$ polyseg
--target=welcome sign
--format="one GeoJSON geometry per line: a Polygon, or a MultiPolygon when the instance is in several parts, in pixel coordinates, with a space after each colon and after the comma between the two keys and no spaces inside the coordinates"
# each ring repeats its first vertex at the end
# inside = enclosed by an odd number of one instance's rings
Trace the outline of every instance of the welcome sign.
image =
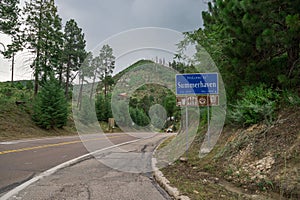
{"type": "Polygon", "coordinates": [[[175,80],[176,78],[176,95],[193,95],[214,94],[218,94],[218,74],[216,73],[199,73],[195,74],[177,74],[175,80]]]}

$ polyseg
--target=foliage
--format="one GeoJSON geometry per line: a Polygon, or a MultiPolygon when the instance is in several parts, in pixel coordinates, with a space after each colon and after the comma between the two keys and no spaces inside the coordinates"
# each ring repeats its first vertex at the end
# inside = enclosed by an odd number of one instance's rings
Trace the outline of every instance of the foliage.
{"type": "Polygon", "coordinates": [[[176,97],[173,93],[169,92],[165,97],[163,100],[163,104],[165,109],[166,109],[167,113],[167,116],[170,117],[174,116],[176,109],[177,109],[176,104],[176,97]]]}
{"type": "Polygon", "coordinates": [[[86,42],[84,38],[84,35],[81,28],[79,28],[75,20],[73,19],[69,19],[71,20],[67,21],[65,26],[64,33],[64,38],[63,61],[63,65],[58,72],[60,77],[60,81],[62,81],[61,79],[62,73],[65,73],[65,77],[66,81],[65,86],[65,93],[68,99],[69,93],[69,87],[72,81],[76,75],[74,75],[78,72],[81,65],[84,61],[87,55],[86,51],[85,50],[86,42]]]}
{"type": "Polygon", "coordinates": [[[34,101],[33,108],[33,113],[32,118],[35,123],[39,126],[46,129],[50,129],[56,127],[61,128],[66,125],[68,114],[68,105],[64,95],[63,89],[60,86],[57,80],[52,76],[49,80],[42,85],[42,89],[39,92],[34,101]]]}
{"type": "MultiPolygon", "coordinates": [[[[199,54],[204,48],[212,57],[219,68],[226,85],[227,95],[232,103],[236,98],[236,94],[245,86],[253,85],[253,83],[263,83],[270,87],[291,88],[295,88],[300,85],[299,78],[300,70],[299,49],[300,39],[299,35],[300,27],[300,22],[299,11],[300,6],[299,1],[295,2],[286,0],[280,1],[239,0],[238,0],[216,0],[208,3],[209,10],[202,13],[204,24],[204,28],[195,31],[191,33],[186,33],[187,37],[193,42],[200,44],[197,48],[199,54]]],[[[186,40],[183,44],[187,43],[186,40]]]]}
{"type": "Polygon", "coordinates": [[[284,102],[288,104],[289,105],[295,106],[299,106],[300,104],[300,98],[298,94],[297,93],[297,92],[289,90],[284,90],[282,93],[282,94],[284,98],[284,102]]]}
{"type": "Polygon", "coordinates": [[[114,68],[115,62],[115,58],[113,55],[113,49],[108,45],[104,45],[101,49],[98,55],[92,59],[91,64],[92,78],[93,76],[92,86],[90,96],[91,99],[93,94],[95,82],[97,78],[102,81],[100,85],[104,84],[104,95],[106,96],[108,93],[109,88],[108,87],[115,83],[111,76],[114,68]]]}
{"type": "Polygon", "coordinates": [[[18,23],[18,18],[19,10],[18,6],[19,0],[2,0],[0,6],[0,31],[10,34],[14,32],[14,29],[18,23]]]}
{"type": "Polygon", "coordinates": [[[1,53],[7,58],[11,58],[14,54],[22,49],[21,44],[21,35],[19,32],[21,23],[20,22],[20,10],[18,6],[19,2],[19,0],[2,0],[0,4],[0,31],[10,36],[12,41],[12,43],[8,45],[7,44],[7,49],[6,49],[2,52],[1,53]]]}
{"type": "Polygon", "coordinates": [[[142,126],[143,127],[148,125],[150,121],[149,117],[147,115],[142,109],[138,108],[134,108],[130,107],[129,109],[130,115],[134,123],[138,125],[138,126],[142,126]]]}
{"type": "Polygon", "coordinates": [[[80,110],[76,110],[76,115],[77,115],[80,122],[86,125],[92,124],[92,123],[96,122],[95,111],[93,105],[91,103],[90,99],[85,95],[83,96],[82,97],[81,104],[81,108],[80,110]]]}
{"type": "Polygon", "coordinates": [[[25,17],[24,23],[25,27],[22,31],[22,46],[34,52],[35,56],[34,63],[30,66],[34,69],[35,83],[35,88],[34,93],[37,94],[39,85],[48,80],[55,68],[59,66],[61,58],[62,38],[62,34],[61,30],[62,28],[61,19],[58,14],[57,8],[55,5],[54,0],[32,0],[25,2],[25,6],[23,9],[23,14],[25,17]]]}
{"type": "Polygon", "coordinates": [[[232,106],[229,117],[233,123],[235,123],[246,126],[257,123],[261,121],[264,121],[269,124],[271,123],[275,116],[274,116],[278,98],[278,94],[271,89],[263,85],[260,85],[255,87],[245,87],[243,91],[239,94],[242,98],[237,101],[236,105],[232,106]]]}
{"type": "Polygon", "coordinates": [[[107,97],[106,97],[102,94],[98,94],[96,98],[95,107],[96,105],[96,113],[98,121],[108,121],[108,118],[112,118],[111,101],[111,95],[107,95],[107,97]]]}

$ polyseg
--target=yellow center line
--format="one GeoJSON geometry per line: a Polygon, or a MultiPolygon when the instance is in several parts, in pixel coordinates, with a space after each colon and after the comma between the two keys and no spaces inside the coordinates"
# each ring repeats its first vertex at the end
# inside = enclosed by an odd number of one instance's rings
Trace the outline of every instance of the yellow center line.
{"type": "MultiPolygon", "coordinates": [[[[58,143],[43,145],[39,146],[29,147],[17,149],[7,150],[0,152],[0,155],[11,153],[21,152],[26,151],[40,149],[52,147],[62,146],[65,145],[78,143],[92,141],[107,139],[105,138],[93,138],[95,139],[79,140],[67,142],[58,143]]],[[[111,138],[121,137],[123,136],[110,136],[106,138],[111,138]]]]}

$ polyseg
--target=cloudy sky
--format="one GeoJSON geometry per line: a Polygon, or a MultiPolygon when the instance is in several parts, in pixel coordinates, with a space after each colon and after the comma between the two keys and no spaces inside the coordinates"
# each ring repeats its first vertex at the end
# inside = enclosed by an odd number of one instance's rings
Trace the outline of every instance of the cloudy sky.
{"type": "MultiPolygon", "coordinates": [[[[181,32],[190,31],[194,30],[202,26],[201,12],[207,9],[206,0],[55,0],[60,15],[64,23],[69,19],[74,18],[85,34],[85,38],[87,42],[87,50],[92,50],[100,43],[104,40],[112,36],[131,29],[146,27],[155,27],[166,28],[181,32]]],[[[30,79],[32,73],[28,66],[30,62],[30,53],[23,52],[16,56],[16,66],[15,79],[30,79]]],[[[5,81],[10,80],[11,73],[10,68],[11,66],[10,61],[5,59],[1,55],[0,60],[0,81],[5,81]]],[[[0,33],[0,43],[9,44],[9,39],[0,33]]],[[[0,46],[1,51],[4,48],[0,46]]]]}

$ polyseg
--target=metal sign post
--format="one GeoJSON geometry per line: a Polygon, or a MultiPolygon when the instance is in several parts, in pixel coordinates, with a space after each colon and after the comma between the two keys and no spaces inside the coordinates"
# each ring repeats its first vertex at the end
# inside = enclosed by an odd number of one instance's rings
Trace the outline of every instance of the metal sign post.
{"type": "Polygon", "coordinates": [[[186,103],[185,109],[186,113],[185,112],[186,116],[186,159],[188,156],[188,107],[186,103]]]}
{"type": "MultiPolygon", "coordinates": [[[[209,148],[210,146],[210,110],[209,101],[207,101],[207,123],[208,127],[207,129],[208,143],[209,148]]],[[[209,99],[210,99],[209,95],[208,98],[209,99]]]]}
{"type": "Polygon", "coordinates": [[[188,106],[207,106],[207,123],[208,127],[207,132],[208,145],[210,148],[210,141],[211,137],[210,128],[210,106],[219,106],[219,90],[218,77],[218,73],[199,73],[197,74],[177,74],[175,78],[176,94],[176,98],[177,106],[185,106],[186,124],[185,123],[186,129],[186,158],[188,155],[188,130],[189,132],[188,125],[189,127],[188,118],[188,106]],[[197,95],[199,96],[192,96],[197,95]]]}

